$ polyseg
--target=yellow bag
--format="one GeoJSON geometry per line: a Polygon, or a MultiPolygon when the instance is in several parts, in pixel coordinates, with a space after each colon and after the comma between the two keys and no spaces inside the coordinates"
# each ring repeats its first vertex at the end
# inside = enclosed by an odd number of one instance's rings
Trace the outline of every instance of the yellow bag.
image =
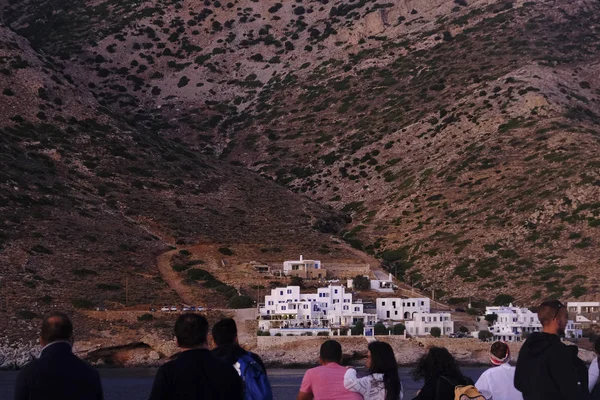
{"type": "Polygon", "coordinates": [[[455,400],[487,400],[476,387],[472,385],[468,385],[466,386],[455,386],[455,400]]]}

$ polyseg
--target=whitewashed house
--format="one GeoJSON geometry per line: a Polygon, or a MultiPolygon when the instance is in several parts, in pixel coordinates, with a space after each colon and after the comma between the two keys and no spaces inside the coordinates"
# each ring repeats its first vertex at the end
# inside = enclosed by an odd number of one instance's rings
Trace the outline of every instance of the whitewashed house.
{"type": "Polygon", "coordinates": [[[418,313],[430,313],[430,298],[376,298],[376,304],[377,316],[378,320],[385,320],[400,321],[413,319],[414,315],[418,313]]]}
{"type": "Polygon", "coordinates": [[[516,341],[521,341],[524,333],[528,333],[541,331],[542,327],[536,313],[531,312],[530,309],[515,307],[511,304],[508,306],[500,306],[486,307],[486,315],[497,314],[497,320],[489,327],[489,331],[493,334],[493,340],[516,341]]]}
{"type": "Polygon", "coordinates": [[[330,286],[317,289],[317,293],[301,294],[298,285],[271,289],[271,294],[266,296],[264,306],[260,308],[259,330],[269,330],[272,334],[285,332],[281,330],[289,329],[288,333],[294,334],[304,329],[327,328],[331,329],[340,328],[348,328],[354,325],[359,321],[363,322],[365,326],[370,327],[376,324],[376,315],[364,312],[362,302],[353,302],[351,293],[346,293],[344,286],[330,286]]]}
{"type": "Polygon", "coordinates": [[[322,266],[321,261],[317,260],[304,260],[302,255],[300,255],[300,260],[284,261],[283,266],[283,271],[284,275],[289,276],[298,276],[304,279],[313,279],[326,278],[326,270],[322,266]]]}
{"type": "Polygon", "coordinates": [[[442,335],[448,335],[454,332],[454,324],[451,318],[451,314],[447,312],[430,313],[420,312],[414,314],[412,320],[406,322],[406,331],[413,336],[426,336],[431,334],[431,329],[435,327],[439,328],[442,335]]]}
{"type": "Polygon", "coordinates": [[[577,322],[586,323],[598,323],[600,320],[600,302],[567,302],[567,309],[571,316],[575,316],[577,322]],[[583,319],[578,320],[579,317],[583,317],[589,321],[581,320],[583,319]]]}
{"type": "Polygon", "coordinates": [[[373,290],[384,293],[387,292],[392,294],[397,287],[398,286],[393,283],[393,277],[391,273],[390,273],[387,280],[370,280],[370,286],[371,290],[373,290]]]}
{"type": "MultiPolygon", "coordinates": [[[[486,307],[486,315],[491,314],[497,314],[497,319],[489,329],[492,334],[494,340],[515,341],[519,341],[523,340],[523,334],[542,331],[542,325],[538,318],[537,314],[525,308],[514,307],[511,303],[508,307],[504,306],[486,307]]],[[[568,320],[565,332],[565,337],[570,338],[575,338],[582,337],[582,331],[573,320],[568,320]]]]}

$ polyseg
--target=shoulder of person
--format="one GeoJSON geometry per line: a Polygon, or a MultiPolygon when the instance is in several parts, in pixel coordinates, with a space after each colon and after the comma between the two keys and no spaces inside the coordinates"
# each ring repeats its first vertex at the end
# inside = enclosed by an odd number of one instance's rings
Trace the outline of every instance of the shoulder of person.
{"type": "Polygon", "coordinates": [[[261,357],[258,354],[248,351],[245,352],[250,355],[254,360],[258,362],[262,362],[262,361],[261,357]]]}

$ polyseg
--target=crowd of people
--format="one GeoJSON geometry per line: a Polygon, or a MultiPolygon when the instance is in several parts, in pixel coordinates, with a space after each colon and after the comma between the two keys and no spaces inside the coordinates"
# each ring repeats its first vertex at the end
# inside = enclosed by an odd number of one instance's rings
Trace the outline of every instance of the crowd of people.
{"type": "MultiPolygon", "coordinates": [[[[424,382],[414,400],[600,400],[599,361],[597,356],[588,369],[578,355],[578,347],[564,344],[560,339],[567,325],[567,310],[560,301],[546,301],[539,306],[538,315],[543,327],[542,332],[532,333],[523,344],[515,367],[510,365],[511,357],[509,345],[503,341],[494,342],[490,349],[491,368],[485,371],[476,382],[463,374],[456,360],[448,350],[442,347],[432,347],[420,359],[412,372],[412,379],[424,382]]],[[[223,400],[273,400],[273,394],[265,366],[258,355],[245,350],[239,345],[235,320],[225,318],[213,325],[212,334],[215,348],[211,350],[208,343],[209,323],[203,316],[196,314],[182,314],[175,322],[174,333],[180,351],[177,357],[161,366],[156,373],[149,400],[194,400],[198,399],[223,400]]],[[[97,371],[72,353],[73,327],[67,315],[56,311],[43,320],[40,337],[41,355],[18,373],[14,400],[102,400],[103,392],[100,377],[97,371]]],[[[404,393],[392,347],[387,342],[375,341],[368,344],[366,364],[367,375],[359,378],[356,369],[342,366],[342,345],[334,340],[326,340],[320,345],[319,366],[306,370],[296,400],[403,400],[404,393]]],[[[596,353],[600,355],[600,339],[595,342],[596,353]]]]}

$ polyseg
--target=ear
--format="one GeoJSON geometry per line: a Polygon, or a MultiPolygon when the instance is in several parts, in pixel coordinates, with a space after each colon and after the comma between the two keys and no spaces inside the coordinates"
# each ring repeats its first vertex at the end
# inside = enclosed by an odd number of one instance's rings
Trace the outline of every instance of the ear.
{"type": "Polygon", "coordinates": [[[239,345],[239,342],[238,335],[236,335],[234,341],[234,343],[239,345]]]}
{"type": "Polygon", "coordinates": [[[48,344],[47,343],[46,344],[44,340],[41,336],[39,338],[39,342],[40,346],[44,347],[48,344]]]}

